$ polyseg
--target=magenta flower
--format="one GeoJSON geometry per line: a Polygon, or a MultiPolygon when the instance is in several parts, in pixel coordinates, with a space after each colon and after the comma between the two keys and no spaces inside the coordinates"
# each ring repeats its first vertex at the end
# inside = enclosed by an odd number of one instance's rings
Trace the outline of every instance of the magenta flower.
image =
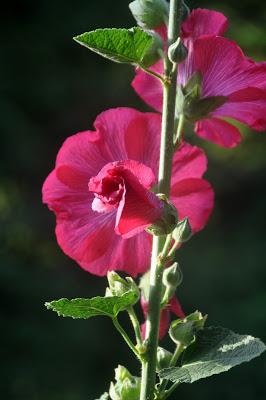
{"type": "MultiPolygon", "coordinates": [[[[159,335],[159,339],[162,339],[166,334],[169,328],[171,321],[171,313],[175,315],[179,318],[181,319],[185,318],[185,315],[182,308],[180,303],[176,296],[174,295],[171,299],[169,303],[161,312],[160,318],[159,335]]],[[[145,320],[146,320],[148,314],[148,307],[149,303],[145,299],[143,295],[141,298],[141,305],[143,313],[145,320]]],[[[146,321],[141,325],[141,331],[143,339],[145,338],[146,328],[146,321]]]]}
{"type": "MultiPolygon", "coordinates": [[[[192,12],[188,18],[182,25],[182,38],[188,50],[188,58],[178,66],[178,85],[184,90],[189,82],[197,75],[201,78],[200,87],[200,97],[194,108],[200,113],[186,117],[195,123],[195,132],[201,137],[224,147],[234,147],[241,141],[241,135],[239,130],[224,118],[231,118],[241,122],[258,131],[263,131],[266,127],[266,62],[257,63],[245,57],[240,48],[233,41],[216,35],[222,35],[227,28],[227,20],[222,14],[208,10],[197,9],[192,12]],[[210,109],[206,108],[206,103],[215,101],[210,109]],[[204,108],[200,109],[203,104],[204,108]]],[[[162,87],[159,81],[138,69],[132,84],[137,93],[150,105],[158,111],[162,109],[162,87]]],[[[163,73],[163,66],[161,61],[151,68],[158,73],[163,73]]],[[[159,32],[164,35],[161,27],[159,32]]]]}
{"type": "MultiPolygon", "coordinates": [[[[65,141],[57,156],[55,168],[45,181],[43,188],[43,200],[56,215],[56,234],[58,243],[65,253],[76,261],[84,269],[96,275],[104,275],[111,270],[123,270],[133,276],[146,271],[149,267],[151,252],[151,236],[143,230],[161,216],[162,204],[150,190],[156,183],[158,167],[161,118],[159,114],[143,113],[127,108],[118,108],[106,111],[99,115],[94,123],[95,131],[85,131],[72,136],[65,141]]],[[[203,228],[213,208],[213,192],[208,182],[200,178],[205,173],[207,161],[202,150],[184,143],[180,150],[174,155],[171,200],[177,208],[180,218],[188,217],[194,233],[203,228]]]]}

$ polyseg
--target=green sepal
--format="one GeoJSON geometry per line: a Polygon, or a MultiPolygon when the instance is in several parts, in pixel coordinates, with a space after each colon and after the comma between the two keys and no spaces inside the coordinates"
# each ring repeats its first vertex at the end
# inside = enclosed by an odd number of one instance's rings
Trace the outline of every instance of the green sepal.
{"type": "Polygon", "coordinates": [[[190,96],[186,98],[185,97],[183,113],[187,120],[194,122],[208,116],[208,114],[215,110],[224,104],[227,100],[227,96],[212,96],[198,99],[197,97],[190,96]]]}
{"type": "Polygon", "coordinates": [[[110,398],[113,400],[139,400],[140,392],[140,378],[134,376],[123,366],[119,365],[115,370],[115,377],[116,383],[111,382],[109,392],[110,398]]]}
{"type": "Polygon", "coordinates": [[[200,379],[204,378],[230,370],[231,368],[244,362],[247,362],[258,356],[265,351],[266,347],[261,340],[248,335],[239,335],[228,329],[220,327],[208,327],[198,332],[195,341],[184,353],[180,367],[167,368],[159,372],[160,378],[169,380],[173,382],[188,383],[192,383],[200,379]]]}
{"type": "Polygon", "coordinates": [[[164,0],[135,0],[129,4],[130,11],[140,27],[148,29],[153,29],[160,26],[160,25],[165,24],[168,19],[169,11],[169,4],[164,0]]]}
{"type": "Polygon", "coordinates": [[[158,43],[153,35],[145,31],[138,27],[134,27],[130,29],[119,29],[111,28],[99,29],[89,32],[84,33],[75,37],[74,40],[78,43],[97,53],[106,58],[119,63],[127,63],[142,67],[143,68],[147,68],[159,60],[160,56],[158,51],[154,47],[158,43]]]}
{"type": "Polygon", "coordinates": [[[124,310],[130,306],[135,304],[138,300],[138,296],[133,292],[127,292],[121,296],[105,297],[100,297],[100,296],[89,299],[79,298],[69,300],[65,298],[44,303],[48,310],[49,309],[55,312],[60,316],[67,317],[71,317],[75,319],[87,319],[95,316],[102,315],[114,318],[118,315],[119,312],[124,310]]]}
{"type": "Polygon", "coordinates": [[[195,311],[195,312],[187,316],[183,319],[178,319],[172,322],[169,330],[169,334],[171,338],[177,345],[181,344],[185,348],[191,345],[195,340],[195,336],[197,332],[203,328],[207,318],[207,315],[203,316],[199,311],[195,311]]]}

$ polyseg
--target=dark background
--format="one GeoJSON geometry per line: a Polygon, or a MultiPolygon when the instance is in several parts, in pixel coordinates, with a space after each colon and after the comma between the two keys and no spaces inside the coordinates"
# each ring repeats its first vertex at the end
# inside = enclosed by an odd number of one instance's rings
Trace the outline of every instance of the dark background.
{"type": "MultiPolygon", "coordinates": [[[[1,355],[0,388],[1,398],[11,400],[80,400],[97,398],[108,386],[118,363],[130,366],[132,372],[138,374],[137,366],[108,319],[102,318],[86,321],[62,319],[44,309],[44,301],[65,297],[88,297],[104,293],[106,281],[85,272],[63,254],[56,243],[54,233],[54,217],[41,202],[41,186],[48,173],[53,167],[56,154],[64,139],[75,132],[90,128],[99,111],[118,106],[132,106],[144,111],[148,109],[129,86],[134,74],[131,67],[111,63],[75,44],[71,39],[74,35],[99,27],[130,27],[135,24],[127,8],[128,1],[89,0],[63,1],[27,0],[23,2],[10,2],[1,10],[0,121],[1,138],[0,193],[0,223],[1,355]]],[[[237,149],[228,150],[191,138],[206,149],[209,159],[208,178],[216,191],[216,206],[208,226],[180,251],[179,260],[184,272],[184,282],[178,292],[186,313],[197,309],[209,314],[209,324],[220,324],[241,333],[248,333],[266,340],[266,242],[265,224],[266,220],[266,135],[242,129],[245,139],[237,149]]],[[[173,398],[226,399],[260,400],[265,396],[265,356],[222,375],[191,385],[183,385],[173,398]]],[[[265,54],[265,34],[266,8],[264,0],[235,0],[213,1],[190,1],[190,7],[208,7],[225,12],[230,18],[229,37],[237,41],[248,55],[260,61],[265,54]]]]}

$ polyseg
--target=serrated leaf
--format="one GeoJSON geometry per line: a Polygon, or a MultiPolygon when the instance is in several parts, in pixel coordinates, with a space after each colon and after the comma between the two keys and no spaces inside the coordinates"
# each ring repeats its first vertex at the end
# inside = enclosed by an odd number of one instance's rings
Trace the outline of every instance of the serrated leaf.
{"type": "Polygon", "coordinates": [[[154,37],[138,27],[136,27],[129,29],[119,29],[111,28],[99,29],[89,32],[84,33],[78,36],[74,37],[74,40],[80,44],[101,55],[106,58],[119,63],[127,63],[147,67],[153,64],[156,60],[151,60],[150,57],[147,57],[152,50],[154,43],[154,37]]]}
{"type": "Polygon", "coordinates": [[[195,342],[187,350],[184,354],[181,367],[177,367],[167,368],[160,371],[160,378],[182,383],[191,383],[204,378],[227,371],[233,367],[242,363],[247,362],[260,355],[266,348],[263,342],[258,339],[248,335],[239,335],[227,329],[219,327],[210,327],[199,331],[195,342]]]}
{"type": "Polygon", "coordinates": [[[45,303],[46,308],[56,312],[59,316],[76,318],[87,319],[94,316],[103,315],[113,318],[116,317],[119,312],[134,304],[139,299],[134,292],[128,292],[121,296],[103,297],[95,297],[90,299],[78,298],[69,300],[65,298],[45,303]]]}

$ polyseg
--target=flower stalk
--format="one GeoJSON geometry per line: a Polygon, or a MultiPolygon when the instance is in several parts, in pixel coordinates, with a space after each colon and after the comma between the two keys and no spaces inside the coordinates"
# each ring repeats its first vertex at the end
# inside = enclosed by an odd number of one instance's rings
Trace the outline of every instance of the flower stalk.
{"type": "MultiPolygon", "coordinates": [[[[146,339],[147,351],[145,355],[145,359],[142,363],[142,370],[141,391],[140,400],[153,400],[156,380],[156,362],[161,305],[162,289],[162,276],[164,265],[158,257],[164,245],[166,238],[162,236],[154,236],[153,241],[150,279],[149,302],[149,306],[146,329],[146,339]]],[[[167,56],[165,62],[165,75],[167,79],[164,83],[163,88],[163,104],[162,123],[158,185],[158,193],[164,193],[168,198],[170,193],[170,188],[172,165],[172,161],[174,150],[175,105],[176,101],[177,69],[177,64],[171,62],[167,56]]],[[[170,6],[168,32],[168,46],[175,42],[179,36],[181,16],[181,8],[182,4],[181,0],[170,0],[170,6]]]]}

